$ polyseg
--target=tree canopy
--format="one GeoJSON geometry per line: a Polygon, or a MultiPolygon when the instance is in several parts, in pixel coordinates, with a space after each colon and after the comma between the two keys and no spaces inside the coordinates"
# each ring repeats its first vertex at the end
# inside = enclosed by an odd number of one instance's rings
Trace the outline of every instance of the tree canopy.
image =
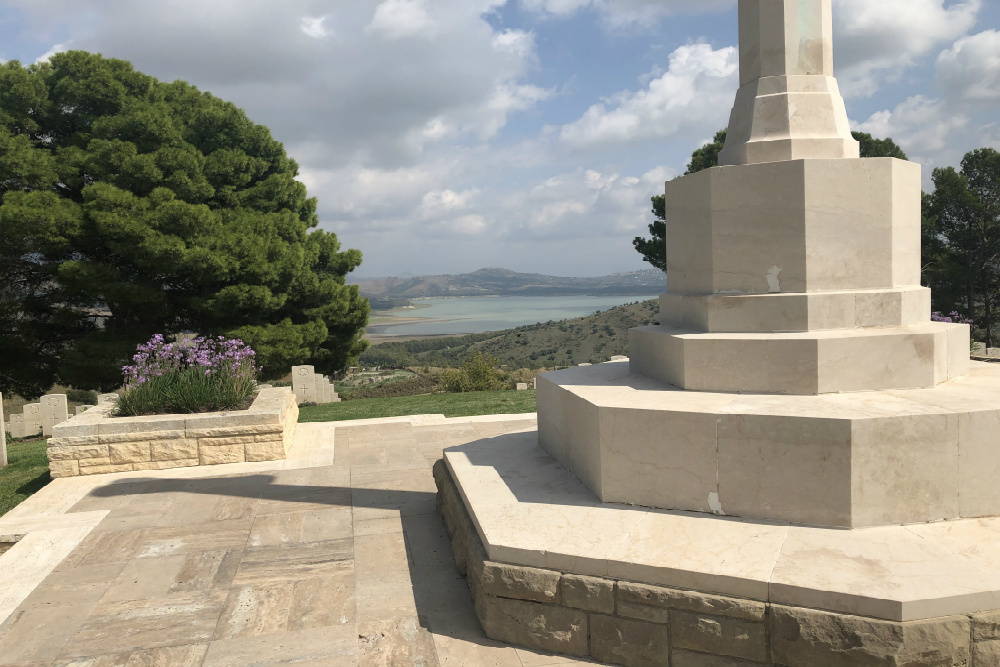
{"type": "Polygon", "coordinates": [[[1000,297],[1000,152],[988,147],[965,154],[959,171],[952,167],[938,168],[933,171],[934,192],[924,197],[923,253],[925,282],[932,288],[935,309],[944,312],[956,311],[974,319],[988,347],[997,343],[993,333],[996,322],[996,310],[1000,297]]]}
{"type": "MultiPolygon", "coordinates": [[[[658,195],[651,198],[654,222],[649,225],[650,238],[639,237],[633,238],[633,246],[642,256],[644,261],[661,270],[666,272],[666,223],[665,219],[666,203],[664,195],[658,195]]],[[[707,143],[693,153],[684,175],[692,174],[718,165],[719,154],[724,147],[728,131],[724,129],[717,132],[712,142],[707,143]]],[[[891,138],[877,139],[866,133],[852,132],[853,136],[860,144],[861,158],[890,157],[907,160],[907,156],[891,138]]]]}
{"type": "Polygon", "coordinates": [[[109,390],[121,385],[121,368],[137,344],[156,334],[191,333],[240,337],[256,350],[266,377],[282,375],[294,363],[309,362],[328,372],[348,366],[367,346],[362,334],[369,314],[368,302],[344,278],[362,262],[359,250],[342,250],[336,235],[317,230],[316,202],[297,179],[298,167],[267,129],[250,121],[242,110],[184,82],[164,83],[134,70],[130,63],[77,50],[55,55],[50,62],[25,67],[13,60],[0,66],[0,368],[0,390],[34,396],[60,381],[78,388],[109,390]]]}

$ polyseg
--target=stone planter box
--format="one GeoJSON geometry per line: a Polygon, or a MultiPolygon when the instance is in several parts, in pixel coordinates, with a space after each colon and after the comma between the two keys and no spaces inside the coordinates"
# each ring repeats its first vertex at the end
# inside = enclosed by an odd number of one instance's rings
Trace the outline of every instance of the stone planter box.
{"type": "Polygon", "coordinates": [[[282,460],[291,446],[299,412],[294,395],[289,388],[261,389],[249,410],[211,413],[114,418],[109,416],[115,406],[114,402],[104,403],[54,427],[47,450],[52,478],[119,472],[163,469],[228,463],[282,460]]]}

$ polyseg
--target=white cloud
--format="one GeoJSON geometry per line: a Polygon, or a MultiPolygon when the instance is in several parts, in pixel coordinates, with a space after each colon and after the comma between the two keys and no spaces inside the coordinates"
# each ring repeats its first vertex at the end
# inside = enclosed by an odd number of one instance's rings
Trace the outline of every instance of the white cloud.
{"type": "Polygon", "coordinates": [[[432,32],[434,23],[428,13],[424,0],[385,0],[377,6],[370,24],[366,27],[366,31],[381,34],[390,39],[398,39],[422,35],[429,36],[432,32]]]}
{"type": "Polygon", "coordinates": [[[675,135],[683,129],[695,129],[704,134],[706,124],[716,128],[725,124],[738,86],[738,54],[734,47],[713,50],[709,44],[691,44],[679,48],[670,55],[668,70],[637,92],[625,91],[589,108],[580,119],[561,128],[560,139],[571,147],[582,148],[659,140],[675,135]]]}
{"type": "Polygon", "coordinates": [[[318,38],[328,37],[330,33],[324,25],[327,17],[323,16],[321,17],[303,17],[301,23],[301,31],[309,37],[318,38]]]}
{"type": "Polygon", "coordinates": [[[988,30],[977,34],[961,38],[950,48],[940,54],[936,63],[936,77],[938,85],[945,89],[950,97],[964,101],[981,102],[994,102],[1000,99],[1000,33],[996,30],[988,30]]]}
{"type": "Polygon", "coordinates": [[[981,8],[982,0],[970,0],[948,3],[944,0],[835,0],[835,52],[838,68],[838,77],[844,94],[849,97],[868,97],[875,93],[884,79],[897,79],[905,69],[943,44],[949,43],[966,34],[975,24],[981,8]]]}
{"type": "Polygon", "coordinates": [[[582,10],[592,10],[601,14],[604,22],[608,27],[617,28],[628,26],[652,26],[666,16],[679,13],[694,13],[728,8],[736,4],[735,0],[701,0],[694,2],[687,0],[522,0],[522,4],[528,9],[559,17],[568,17],[582,10]]]}
{"type": "Polygon", "coordinates": [[[69,47],[69,43],[60,43],[62,44],[57,44],[35,60],[35,64],[49,62],[50,60],[55,54],[67,51],[69,47]]]}
{"type": "Polygon", "coordinates": [[[941,99],[928,99],[919,95],[908,99],[893,109],[880,111],[873,114],[864,122],[855,125],[855,129],[872,134],[877,137],[890,137],[905,150],[912,159],[930,162],[929,155],[943,151],[948,148],[953,135],[969,125],[970,119],[967,115],[957,112],[941,99]]]}

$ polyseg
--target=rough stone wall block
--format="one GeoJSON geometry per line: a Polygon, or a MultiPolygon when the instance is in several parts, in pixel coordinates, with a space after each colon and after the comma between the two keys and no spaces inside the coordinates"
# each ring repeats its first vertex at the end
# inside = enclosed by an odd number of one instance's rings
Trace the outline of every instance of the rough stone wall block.
{"type": "Polygon", "coordinates": [[[569,574],[563,574],[560,581],[560,595],[563,606],[607,614],[613,614],[615,610],[614,583],[610,580],[595,577],[569,574]]]}
{"type": "Polygon", "coordinates": [[[889,667],[963,667],[970,662],[971,619],[965,616],[899,623],[813,610],[771,605],[771,636],[772,660],[783,667],[868,667],[874,665],[885,665],[889,667]]]}
{"type": "Polygon", "coordinates": [[[591,650],[593,657],[602,662],[619,664],[634,667],[663,667],[669,664],[669,632],[667,627],[659,624],[594,614],[590,616],[591,650]]]}
{"type": "Polygon", "coordinates": [[[488,595],[477,595],[474,602],[485,633],[490,638],[526,647],[556,652],[561,654],[583,657],[589,655],[588,638],[588,618],[585,612],[526,601],[492,597],[488,595]]]}
{"type": "Polygon", "coordinates": [[[678,648],[746,659],[757,662],[767,661],[767,642],[765,624],[717,616],[711,616],[675,611],[670,614],[670,629],[673,645],[678,648]]]}

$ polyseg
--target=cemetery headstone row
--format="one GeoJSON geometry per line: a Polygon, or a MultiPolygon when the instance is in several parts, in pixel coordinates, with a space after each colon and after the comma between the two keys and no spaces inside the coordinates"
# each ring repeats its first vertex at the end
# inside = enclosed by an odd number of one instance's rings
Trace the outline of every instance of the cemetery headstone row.
{"type": "Polygon", "coordinates": [[[294,366],[292,370],[292,388],[298,404],[309,402],[319,404],[335,403],[341,400],[335,391],[333,383],[324,375],[316,374],[313,366],[294,366]]]}
{"type": "MultiPolygon", "coordinates": [[[[40,434],[46,437],[51,437],[54,426],[68,420],[69,416],[68,402],[66,394],[50,394],[42,397],[38,402],[24,405],[22,415],[12,414],[8,426],[8,430],[13,438],[23,438],[36,436],[40,434]]],[[[89,406],[79,406],[76,411],[77,415],[81,412],[89,406]]]]}

